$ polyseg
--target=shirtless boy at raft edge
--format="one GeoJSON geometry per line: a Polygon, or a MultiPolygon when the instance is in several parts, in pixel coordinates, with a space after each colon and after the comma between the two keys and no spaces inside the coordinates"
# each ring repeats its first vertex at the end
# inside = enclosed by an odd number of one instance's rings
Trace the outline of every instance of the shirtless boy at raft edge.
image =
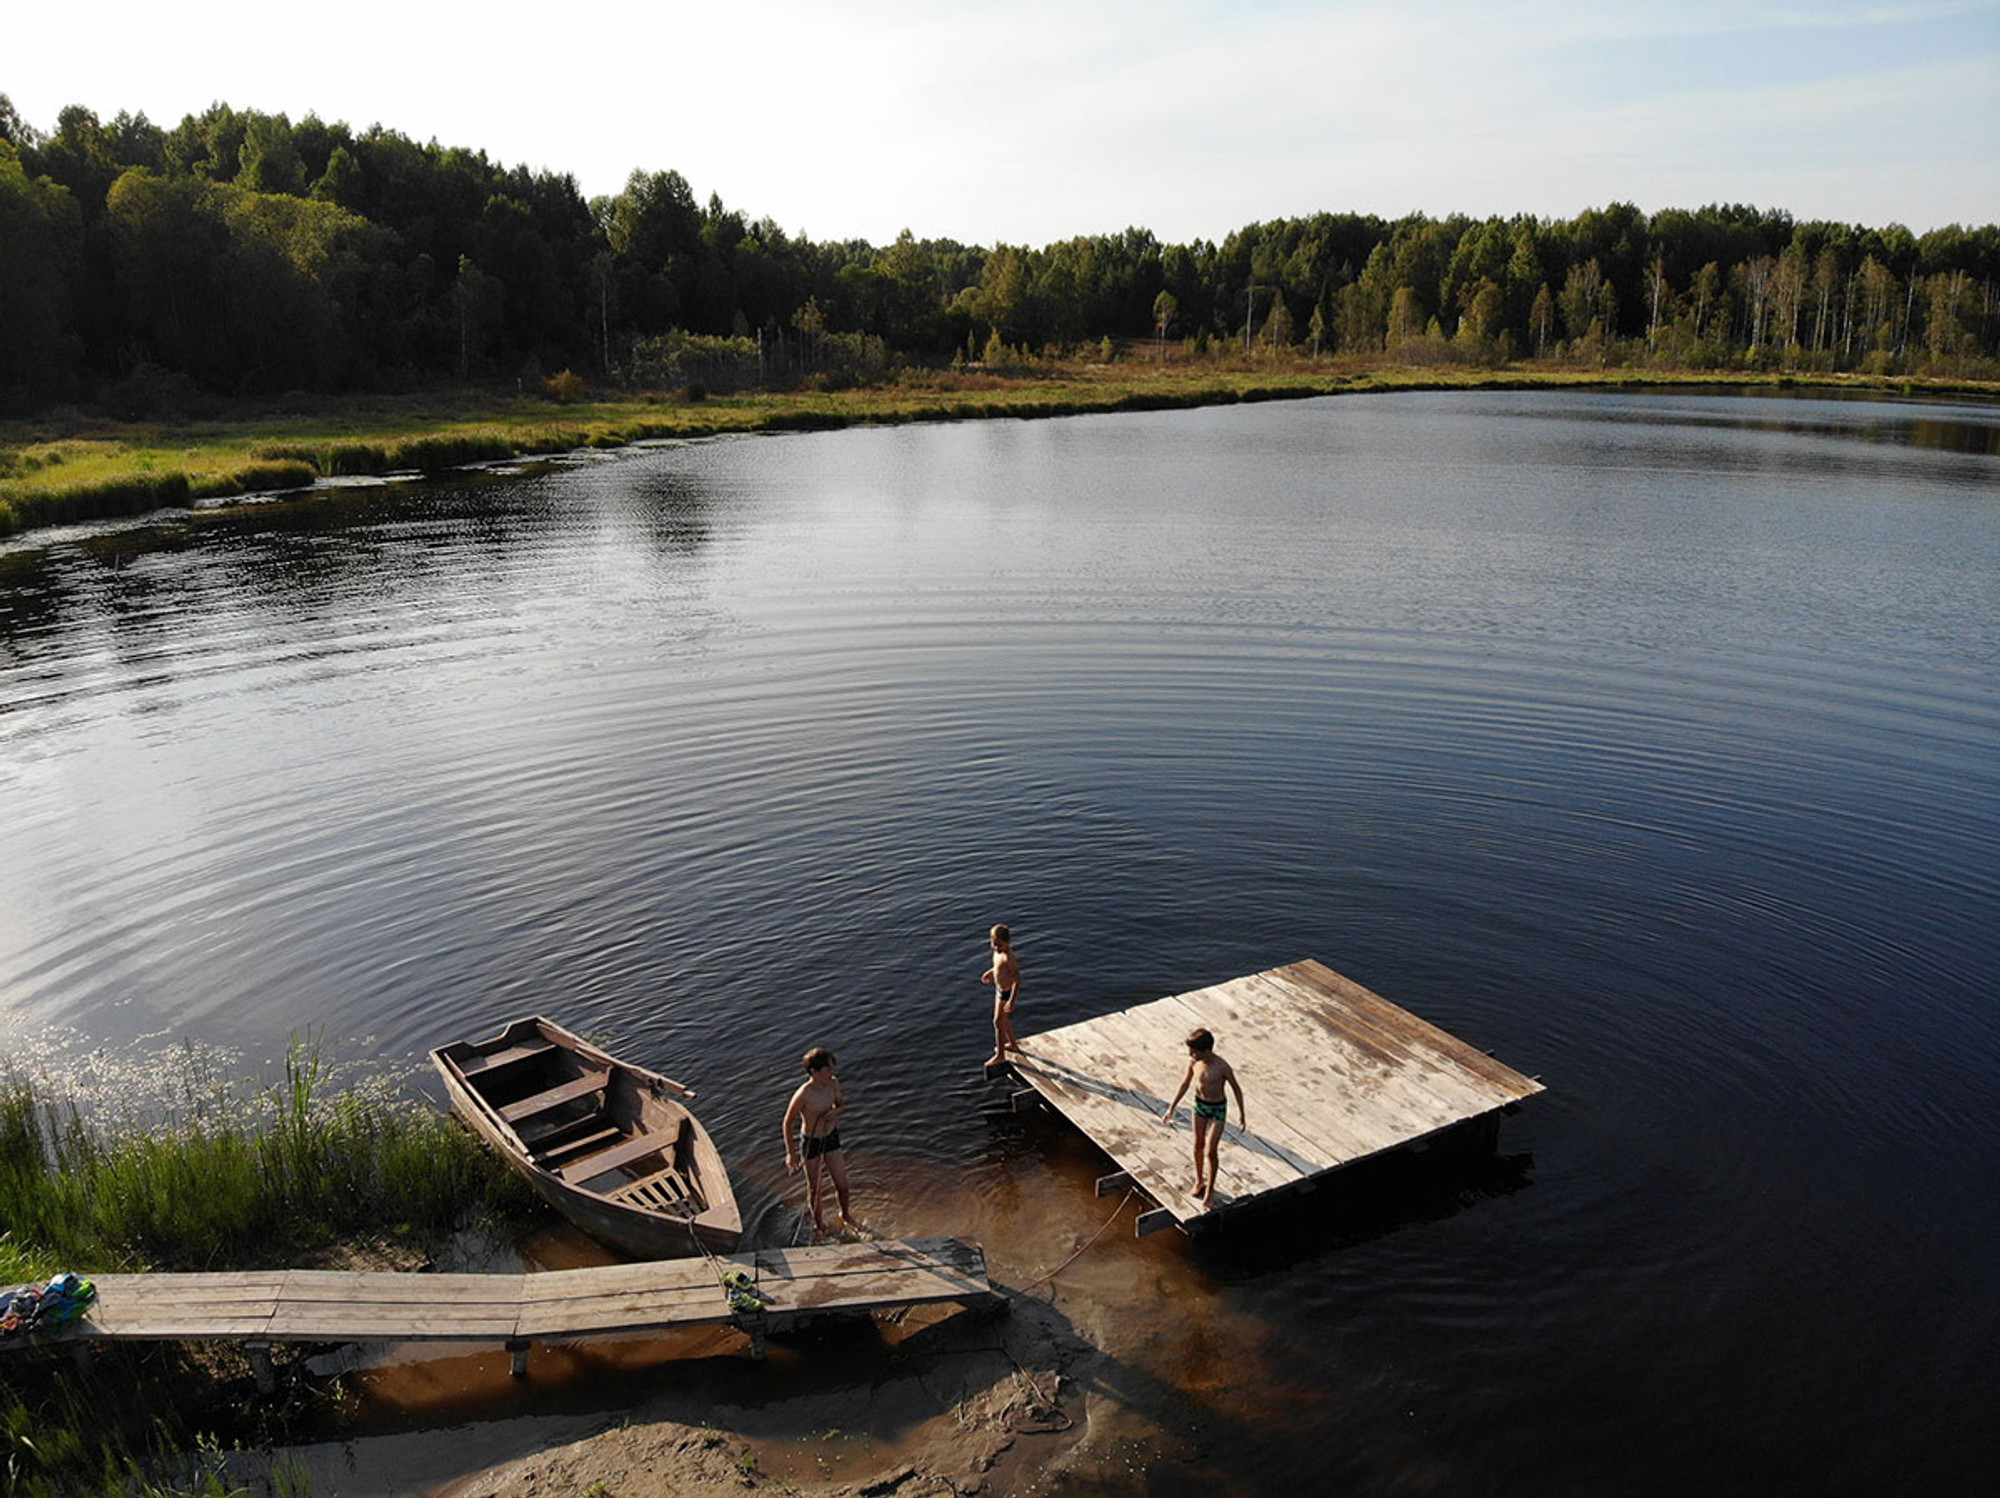
{"type": "Polygon", "coordinates": [[[1019,1052],[1020,1048],[1015,1038],[1012,1019],[1021,984],[1020,968],[1012,950],[1010,928],[1004,924],[996,924],[991,928],[989,939],[993,963],[980,977],[981,984],[990,983],[994,986],[994,1011],[993,1018],[995,1049],[988,1065],[1002,1061],[1008,1049],[1019,1052]]]}
{"type": "Polygon", "coordinates": [[[1162,1117],[1162,1122],[1171,1124],[1176,1107],[1192,1082],[1195,1092],[1193,1111],[1193,1153],[1196,1177],[1191,1195],[1205,1203],[1212,1201],[1219,1145],[1227,1120],[1227,1098],[1224,1085],[1235,1091],[1240,1130],[1247,1127],[1247,1111],[1239,1081],[1229,1063],[1214,1052],[1212,1033],[1203,1027],[1190,1033],[1186,1041],[1190,1059],[1182,1081],[1162,1117]]]}
{"type": "Polygon", "coordinates": [[[841,1222],[851,1229],[860,1229],[850,1213],[847,1166],[838,1130],[839,1115],[844,1107],[844,1097],[834,1069],[836,1057],[824,1047],[813,1047],[802,1060],[809,1079],[796,1090],[786,1110],[782,1125],[788,1175],[805,1166],[810,1207],[816,1231],[825,1232],[821,1163],[832,1178],[841,1222]]]}

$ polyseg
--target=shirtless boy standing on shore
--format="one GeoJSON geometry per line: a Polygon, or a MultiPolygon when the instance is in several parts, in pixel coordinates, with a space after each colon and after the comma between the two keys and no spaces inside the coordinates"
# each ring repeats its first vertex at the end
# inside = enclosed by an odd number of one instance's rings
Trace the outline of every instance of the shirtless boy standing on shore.
{"type": "Polygon", "coordinates": [[[1219,1143],[1227,1121],[1226,1086],[1235,1091],[1240,1127],[1246,1127],[1247,1111],[1240,1085],[1230,1064],[1214,1052],[1212,1033],[1205,1028],[1197,1028],[1186,1039],[1190,1060],[1180,1085],[1161,1120],[1171,1124],[1176,1106],[1192,1084],[1195,1090],[1193,1113],[1193,1149],[1195,1170],[1194,1197],[1206,1204],[1212,1199],[1219,1143]]]}
{"type": "Polygon", "coordinates": [[[843,1092],[834,1071],[835,1055],[823,1047],[813,1047],[802,1060],[809,1079],[797,1089],[786,1110],[782,1125],[788,1175],[806,1167],[811,1212],[816,1230],[825,1232],[821,1175],[822,1159],[833,1181],[841,1222],[850,1228],[859,1227],[850,1214],[847,1166],[837,1127],[844,1104],[843,1092]]]}
{"type": "Polygon", "coordinates": [[[987,1064],[992,1065],[1004,1060],[1007,1050],[1021,1050],[1015,1039],[1012,1018],[1021,983],[1020,969],[1012,950],[1010,928],[1003,923],[991,927],[990,940],[993,963],[980,977],[980,983],[991,983],[994,988],[994,1020],[995,1052],[987,1064]]]}

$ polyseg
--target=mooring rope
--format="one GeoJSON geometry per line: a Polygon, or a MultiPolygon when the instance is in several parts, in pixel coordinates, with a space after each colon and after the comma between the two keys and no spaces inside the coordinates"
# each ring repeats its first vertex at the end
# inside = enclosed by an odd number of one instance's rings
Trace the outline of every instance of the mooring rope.
{"type": "Polygon", "coordinates": [[[1099,1240],[1123,1211],[1139,1195],[1137,1188],[1129,1189],[1126,1195],[1093,1236],[1053,1270],[1023,1287],[1023,1293],[1034,1290],[1043,1284],[1050,1282],[1099,1240]]]}

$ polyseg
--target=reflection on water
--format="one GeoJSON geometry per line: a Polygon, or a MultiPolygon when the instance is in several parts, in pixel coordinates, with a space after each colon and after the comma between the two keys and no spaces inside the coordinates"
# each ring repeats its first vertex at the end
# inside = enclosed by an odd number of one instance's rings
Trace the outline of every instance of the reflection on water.
{"type": "MultiPolygon", "coordinates": [[[[1187,1441],[1189,1482],[1492,1491],[1863,1490],[1983,1490],[1998,1475],[1978,1396],[1999,1319],[2000,1163],[2000,754],[2000,476],[1990,407],[1668,392],[1404,396],[690,444],[418,487],[362,489],[8,544],[0,553],[0,1031],[73,1057],[195,1039],[259,1068],[311,1023],[412,1077],[429,1047],[540,1011],[695,1086],[761,1242],[798,1232],[798,1181],[784,1176],[776,1124],[811,1043],[839,1052],[861,1211],[879,1232],[978,1236],[1008,1283],[1033,1282],[1091,1237],[1115,1204],[1088,1191],[1104,1162],[1071,1130],[991,1113],[984,931],[1010,920],[1024,965],[1023,1034],[1312,955],[1547,1083],[1482,1167],[1339,1182],[1233,1243],[1108,1235],[1059,1277],[1055,1304],[1107,1358],[1093,1374],[1154,1439],[1187,1441]]],[[[615,1409],[617,1385],[578,1364],[578,1400],[615,1409]]],[[[1137,1088],[1170,1092],[1183,1058],[1171,1046],[1137,1088]]]]}

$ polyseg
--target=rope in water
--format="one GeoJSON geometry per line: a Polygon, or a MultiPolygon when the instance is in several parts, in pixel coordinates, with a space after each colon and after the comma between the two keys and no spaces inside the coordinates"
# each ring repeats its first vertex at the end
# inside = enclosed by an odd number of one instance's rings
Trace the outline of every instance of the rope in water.
{"type": "Polygon", "coordinates": [[[1099,1240],[1123,1211],[1138,1195],[1137,1188],[1130,1190],[1093,1236],[1053,1270],[1023,1287],[1023,1293],[1034,1290],[1041,1285],[1050,1282],[1099,1240]]]}

